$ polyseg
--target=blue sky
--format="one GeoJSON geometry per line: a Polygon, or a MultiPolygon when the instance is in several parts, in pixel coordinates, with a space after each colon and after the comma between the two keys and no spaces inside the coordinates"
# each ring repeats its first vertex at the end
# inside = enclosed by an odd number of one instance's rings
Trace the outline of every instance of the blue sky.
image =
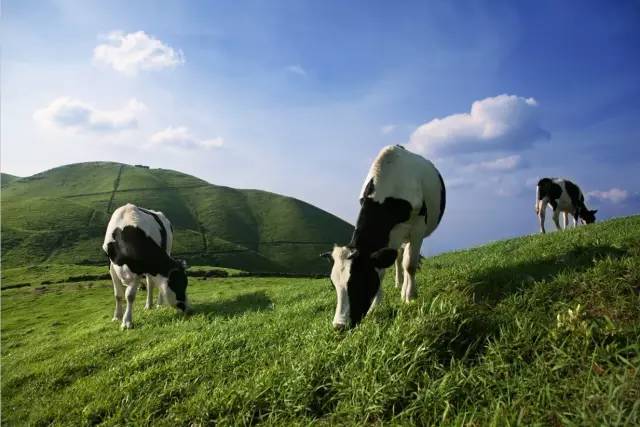
{"type": "Polygon", "coordinates": [[[181,170],[220,185],[268,190],[304,199],[353,223],[358,211],[358,193],[371,161],[382,146],[399,143],[434,160],[450,190],[447,210],[440,228],[423,245],[425,255],[537,231],[533,209],[535,181],[546,175],[572,178],[588,195],[588,204],[599,209],[601,219],[640,211],[640,6],[638,2],[477,1],[465,2],[160,1],[94,2],[7,0],[2,4],[2,171],[24,176],[64,164],[102,159],[181,170]]]}

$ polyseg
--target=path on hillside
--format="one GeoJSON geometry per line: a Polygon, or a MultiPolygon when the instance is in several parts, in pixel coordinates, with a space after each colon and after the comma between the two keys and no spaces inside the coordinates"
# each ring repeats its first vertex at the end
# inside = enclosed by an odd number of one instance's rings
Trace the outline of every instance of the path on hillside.
{"type": "Polygon", "coordinates": [[[116,193],[118,189],[120,183],[120,179],[125,165],[120,165],[116,178],[114,182],[114,186],[107,206],[107,214],[109,215],[111,212],[111,207],[116,193]]]}

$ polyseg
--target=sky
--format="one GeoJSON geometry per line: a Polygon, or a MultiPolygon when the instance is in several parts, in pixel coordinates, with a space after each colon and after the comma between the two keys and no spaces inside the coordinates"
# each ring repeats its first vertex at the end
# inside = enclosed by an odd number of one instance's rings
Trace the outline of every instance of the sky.
{"type": "Polygon", "coordinates": [[[1,118],[1,171],[23,177],[61,165],[87,161],[113,161],[179,170],[219,185],[266,190],[299,198],[354,223],[359,210],[358,195],[370,164],[382,147],[399,143],[433,161],[447,184],[447,207],[440,227],[423,243],[423,254],[428,255],[539,231],[534,209],[535,183],[543,176],[570,178],[581,187],[598,219],[640,213],[640,2],[636,1],[414,1],[393,2],[371,1],[52,1],[8,0],[2,1],[1,118]]]}

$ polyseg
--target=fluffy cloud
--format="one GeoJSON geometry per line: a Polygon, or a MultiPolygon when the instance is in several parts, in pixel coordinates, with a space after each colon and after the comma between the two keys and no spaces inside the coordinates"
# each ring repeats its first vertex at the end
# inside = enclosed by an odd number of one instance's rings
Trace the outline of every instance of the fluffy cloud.
{"type": "Polygon", "coordinates": [[[302,76],[306,76],[307,74],[306,70],[300,65],[298,64],[293,64],[295,65],[290,65],[285,68],[288,72],[302,76]]]}
{"type": "Polygon", "coordinates": [[[195,137],[188,128],[183,126],[175,127],[171,126],[152,135],[150,139],[152,146],[159,146],[182,149],[191,149],[202,148],[209,149],[221,147],[224,143],[222,137],[218,137],[211,139],[200,139],[195,137]]]}
{"type": "Polygon", "coordinates": [[[35,112],[34,119],[41,124],[61,129],[101,133],[107,133],[136,128],[138,124],[138,117],[146,108],[143,104],[135,99],[130,99],[126,105],[116,110],[99,110],[81,101],[67,97],[61,97],[56,99],[47,106],[35,112]]]}
{"type": "Polygon", "coordinates": [[[498,158],[493,160],[483,161],[469,165],[465,169],[471,172],[475,171],[498,172],[507,172],[526,168],[529,164],[519,155],[515,154],[510,156],[498,158]]]}
{"type": "Polygon", "coordinates": [[[184,56],[182,51],[174,49],[142,31],[126,34],[119,31],[113,31],[107,37],[107,43],[98,45],[93,51],[93,59],[95,64],[105,64],[124,74],[132,76],[143,70],[156,70],[176,66],[184,63],[184,56]]]}
{"type": "Polygon", "coordinates": [[[623,202],[628,199],[629,193],[625,190],[617,188],[612,188],[607,191],[596,191],[588,192],[587,196],[597,199],[601,201],[610,202],[616,204],[623,202]]]}
{"type": "Polygon", "coordinates": [[[451,115],[440,119],[434,119],[418,127],[410,137],[409,148],[417,152],[433,157],[444,157],[462,153],[472,153],[505,150],[518,150],[528,148],[536,141],[550,138],[549,132],[543,129],[539,122],[539,112],[538,105],[535,99],[503,94],[498,96],[476,101],[472,104],[470,112],[451,115]]]}

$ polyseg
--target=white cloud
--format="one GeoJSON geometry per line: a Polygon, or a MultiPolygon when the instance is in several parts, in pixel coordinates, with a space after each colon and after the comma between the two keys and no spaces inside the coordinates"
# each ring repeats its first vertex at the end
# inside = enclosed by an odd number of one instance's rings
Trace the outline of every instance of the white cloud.
{"type": "Polygon", "coordinates": [[[201,139],[194,136],[188,128],[183,126],[175,127],[169,126],[169,127],[152,135],[150,139],[152,146],[161,146],[173,148],[192,149],[200,148],[211,149],[220,147],[225,143],[221,137],[217,137],[212,139],[201,139]]]}
{"type": "Polygon", "coordinates": [[[307,72],[306,71],[301,65],[297,64],[292,64],[294,65],[290,65],[285,68],[288,72],[302,76],[307,76],[307,72]]]}
{"type": "Polygon", "coordinates": [[[381,132],[386,135],[387,134],[389,134],[395,130],[397,126],[393,124],[389,124],[381,127],[381,132]]]}
{"type": "Polygon", "coordinates": [[[137,128],[139,115],[146,109],[144,104],[135,99],[130,99],[126,105],[116,110],[99,110],[79,100],[68,97],[59,97],[43,108],[38,110],[34,113],[34,119],[42,125],[49,126],[61,129],[102,133],[116,132],[124,130],[137,128]]]}
{"type": "Polygon", "coordinates": [[[538,105],[535,99],[503,94],[498,96],[476,101],[472,104],[470,112],[451,115],[440,119],[436,118],[418,127],[411,136],[408,147],[416,152],[435,157],[443,157],[461,153],[471,153],[487,151],[510,150],[526,149],[539,139],[550,139],[550,134],[540,126],[538,105]]]}
{"type": "Polygon", "coordinates": [[[616,204],[620,203],[624,201],[629,197],[629,193],[625,190],[617,188],[612,188],[607,191],[596,191],[588,192],[587,196],[603,201],[607,201],[616,204]]]}
{"type": "Polygon", "coordinates": [[[113,31],[107,35],[107,43],[101,44],[94,48],[93,57],[94,63],[98,64],[102,63],[110,66],[117,71],[127,75],[133,76],[142,70],[158,70],[164,68],[172,67],[185,63],[184,56],[181,50],[175,50],[161,41],[141,31],[126,34],[120,31],[113,31]]]}
{"type": "Polygon", "coordinates": [[[528,163],[519,155],[516,154],[487,161],[483,161],[469,165],[465,168],[469,171],[505,172],[512,171],[528,167],[528,163]]]}

